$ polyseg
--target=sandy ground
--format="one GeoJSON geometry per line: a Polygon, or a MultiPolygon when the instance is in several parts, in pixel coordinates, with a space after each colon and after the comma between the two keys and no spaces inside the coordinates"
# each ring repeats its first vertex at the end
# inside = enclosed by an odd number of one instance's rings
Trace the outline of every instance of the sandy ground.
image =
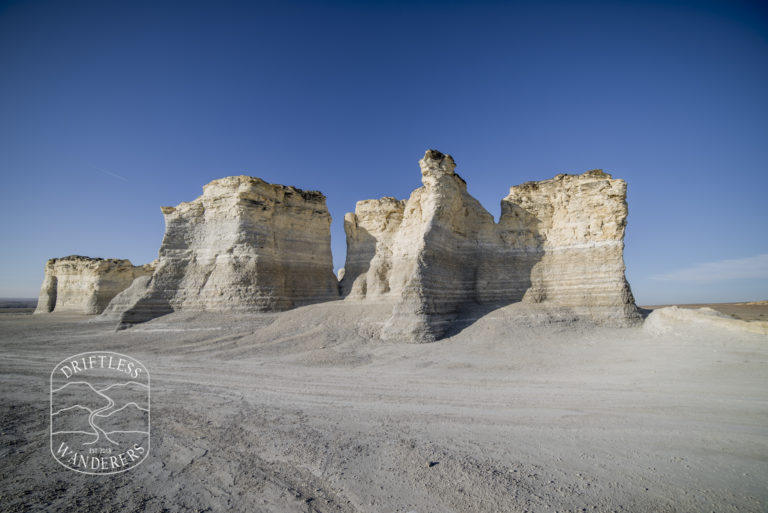
{"type": "Polygon", "coordinates": [[[2,425],[0,488],[2,511],[80,511],[451,512],[768,511],[768,337],[723,329],[693,330],[682,326],[660,337],[639,329],[590,328],[561,318],[544,322],[515,305],[489,313],[446,341],[421,345],[376,342],[368,339],[358,320],[373,313],[333,302],[275,315],[227,316],[173,314],[116,334],[111,323],[78,316],[5,314],[0,317],[0,417],[2,425]],[[152,451],[144,464],[123,474],[88,476],[69,471],[54,461],[49,450],[48,376],[60,359],[91,349],[127,353],[146,364],[152,377],[152,451]]]}

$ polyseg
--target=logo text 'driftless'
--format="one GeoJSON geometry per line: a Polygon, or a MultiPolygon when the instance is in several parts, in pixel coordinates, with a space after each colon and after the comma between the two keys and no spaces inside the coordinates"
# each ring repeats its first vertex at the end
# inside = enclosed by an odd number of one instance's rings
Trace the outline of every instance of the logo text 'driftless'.
{"type": "Polygon", "coordinates": [[[135,358],[117,353],[105,351],[94,351],[80,354],[64,359],[54,369],[51,375],[50,389],[51,407],[51,453],[58,462],[69,469],[86,474],[108,474],[126,471],[141,463],[149,455],[150,441],[150,385],[149,374],[145,366],[135,358]]]}

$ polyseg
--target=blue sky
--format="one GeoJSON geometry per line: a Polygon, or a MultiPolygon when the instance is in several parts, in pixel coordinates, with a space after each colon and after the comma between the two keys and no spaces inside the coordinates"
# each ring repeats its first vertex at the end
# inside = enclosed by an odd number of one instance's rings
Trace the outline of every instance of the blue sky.
{"type": "Polygon", "coordinates": [[[205,183],[224,176],[243,174],[326,193],[333,218],[332,245],[336,268],[343,265],[345,250],[342,219],[358,200],[388,196],[404,198],[421,183],[417,162],[428,147],[452,154],[473,195],[495,216],[510,185],[599,168],[629,182],[629,215],[625,255],[628,277],[639,304],[768,299],[768,8],[761,2],[458,2],[133,2],[73,1],[0,2],[0,216],[0,297],[36,297],[47,258],[73,254],[130,259],[138,265],[155,259],[165,227],[159,207],[196,199],[205,183]]]}

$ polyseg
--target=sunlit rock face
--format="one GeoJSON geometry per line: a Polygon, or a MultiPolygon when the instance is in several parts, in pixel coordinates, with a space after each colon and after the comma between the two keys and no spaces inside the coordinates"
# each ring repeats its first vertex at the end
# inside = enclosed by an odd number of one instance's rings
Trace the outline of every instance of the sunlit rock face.
{"type": "Polygon", "coordinates": [[[393,261],[392,251],[395,237],[402,223],[406,201],[388,197],[377,200],[369,200],[357,202],[355,213],[346,213],[344,223],[348,249],[344,271],[340,284],[342,295],[359,298],[391,295],[390,277],[393,261]]]}
{"type": "Polygon", "coordinates": [[[137,277],[152,275],[153,265],[135,266],[128,260],[95,258],[80,256],[67,256],[69,257],[51,259],[46,263],[44,280],[41,289],[35,313],[64,312],[87,314],[100,314],[113,298],[128,287],[137,277]]]}
{"type": "Polygon", "coordinates": [[[323,194],[265,182],[257,177],[236,176],[216,180],[204,186],[202,196],[193,201],[162,209],[166,222],[166,232],[160,249],[157,269],[147,286],[147,291],[133,306],[122,314],[121,323],[123,327],[177,310],[222,311],[279,311],[305,304],[338,298],[338,283],[333,271],[330,244],[330,217],[323,194]]]}
{"type": "Polygon", "coordinates": [[[598,169],[579,175],[558,175],[552,179],[512,187],[508,196],[502,200],[502,214],[499,225],[508,240],[520,238],[520,232],[534,234],[542,258],[531,269],[529,289],[525,292],[525,300],[530,302],[568,306],[600,323],[615,325],[634,323],[640,318],[626,277],[623,257],[624,237],[627,218],[626,183],[598,169]]]}
{"type": "Polygon", "coordinates": [[[452,157],[430,149],[420,162],[423,186],[415,190],[407,201],[386,198],[358,202],[355,212],[344,216],[348,250],[341,290],[347,300],[392,302],[392,316],[381,330],[382,337],[428,342],[444,336],[463,313],[480,305],[501,305],[521,301],[574,308],[575,312],[599,323],[620,324],[635,322],[639,317],[624,276],[623,239],[627,212],[625,183],[597,170],[577,176],[559,175],[551,180],[515,186],[502,202],[502,214],[499,224],[467,191],[466,183],[456,172],[452,157]]]}

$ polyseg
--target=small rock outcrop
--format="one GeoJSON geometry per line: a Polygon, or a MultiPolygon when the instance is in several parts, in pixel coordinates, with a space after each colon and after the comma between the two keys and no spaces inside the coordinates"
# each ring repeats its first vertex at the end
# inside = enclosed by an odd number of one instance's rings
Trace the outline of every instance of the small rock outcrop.
{"type": "Polygon", "coordinates": [[[89,314],[100,314],[114,297],[130,286],[137,277],[152,275],[153,265],[135,266],[128,260],[94,258],[81,256],[67,256],[69,257],[51,259],[46,263],[44,280],[41,289],[35,313],[66,312],[89,314]]]}
{"type": "Polygon", "coordinates": [[[342,295],[351,300],[393,302],[392,316],[382,329],[382,337],[428,341],[442,337],[462,313],[479,305],[501,305],[519,301],[569,307],[598,323],[620,325],[638,322],[640,318],[624,275],[623,239],[627,213],[625,183],[597,170],[576,176],[559,175],[553,179],[513,187],[502,203],[502,215],[498,223],[467,190],[466,183],[456,172],[453,157],[430,149],[420,162],[423,186],[415,190],[407,201],[388,198],[358,202],[355,212],[344,216],[348,250],[341,287],[342,295]]]}
{"type": "Polygon", "coordinates": [[[734,318],[707,307],[697,308],[682,308],[675,306],[654,309],[645,320],[642,329],[654,335],[683,332],[691,336],[696,336],[696,329],[710,331],[714,329],[732,330],[763,335],[768,335],[768,322],[762,321],[746,321],[734,318]]]}
{"type": "Polygon", "coordinates": [[[202,196],[193,201],[162,209],[166,223],[166,232],[160,249],[157,268],[141,297],[121,314],[121,326],[125,327],[177,310],[220,311],[281,311],[300,305],[338,298],[338,283],[333,271],[330,243],[330,217],[323,194],[281,185],[273,185],[255,177],[235,176],[215,180],[204,187],[202,196]]]}

